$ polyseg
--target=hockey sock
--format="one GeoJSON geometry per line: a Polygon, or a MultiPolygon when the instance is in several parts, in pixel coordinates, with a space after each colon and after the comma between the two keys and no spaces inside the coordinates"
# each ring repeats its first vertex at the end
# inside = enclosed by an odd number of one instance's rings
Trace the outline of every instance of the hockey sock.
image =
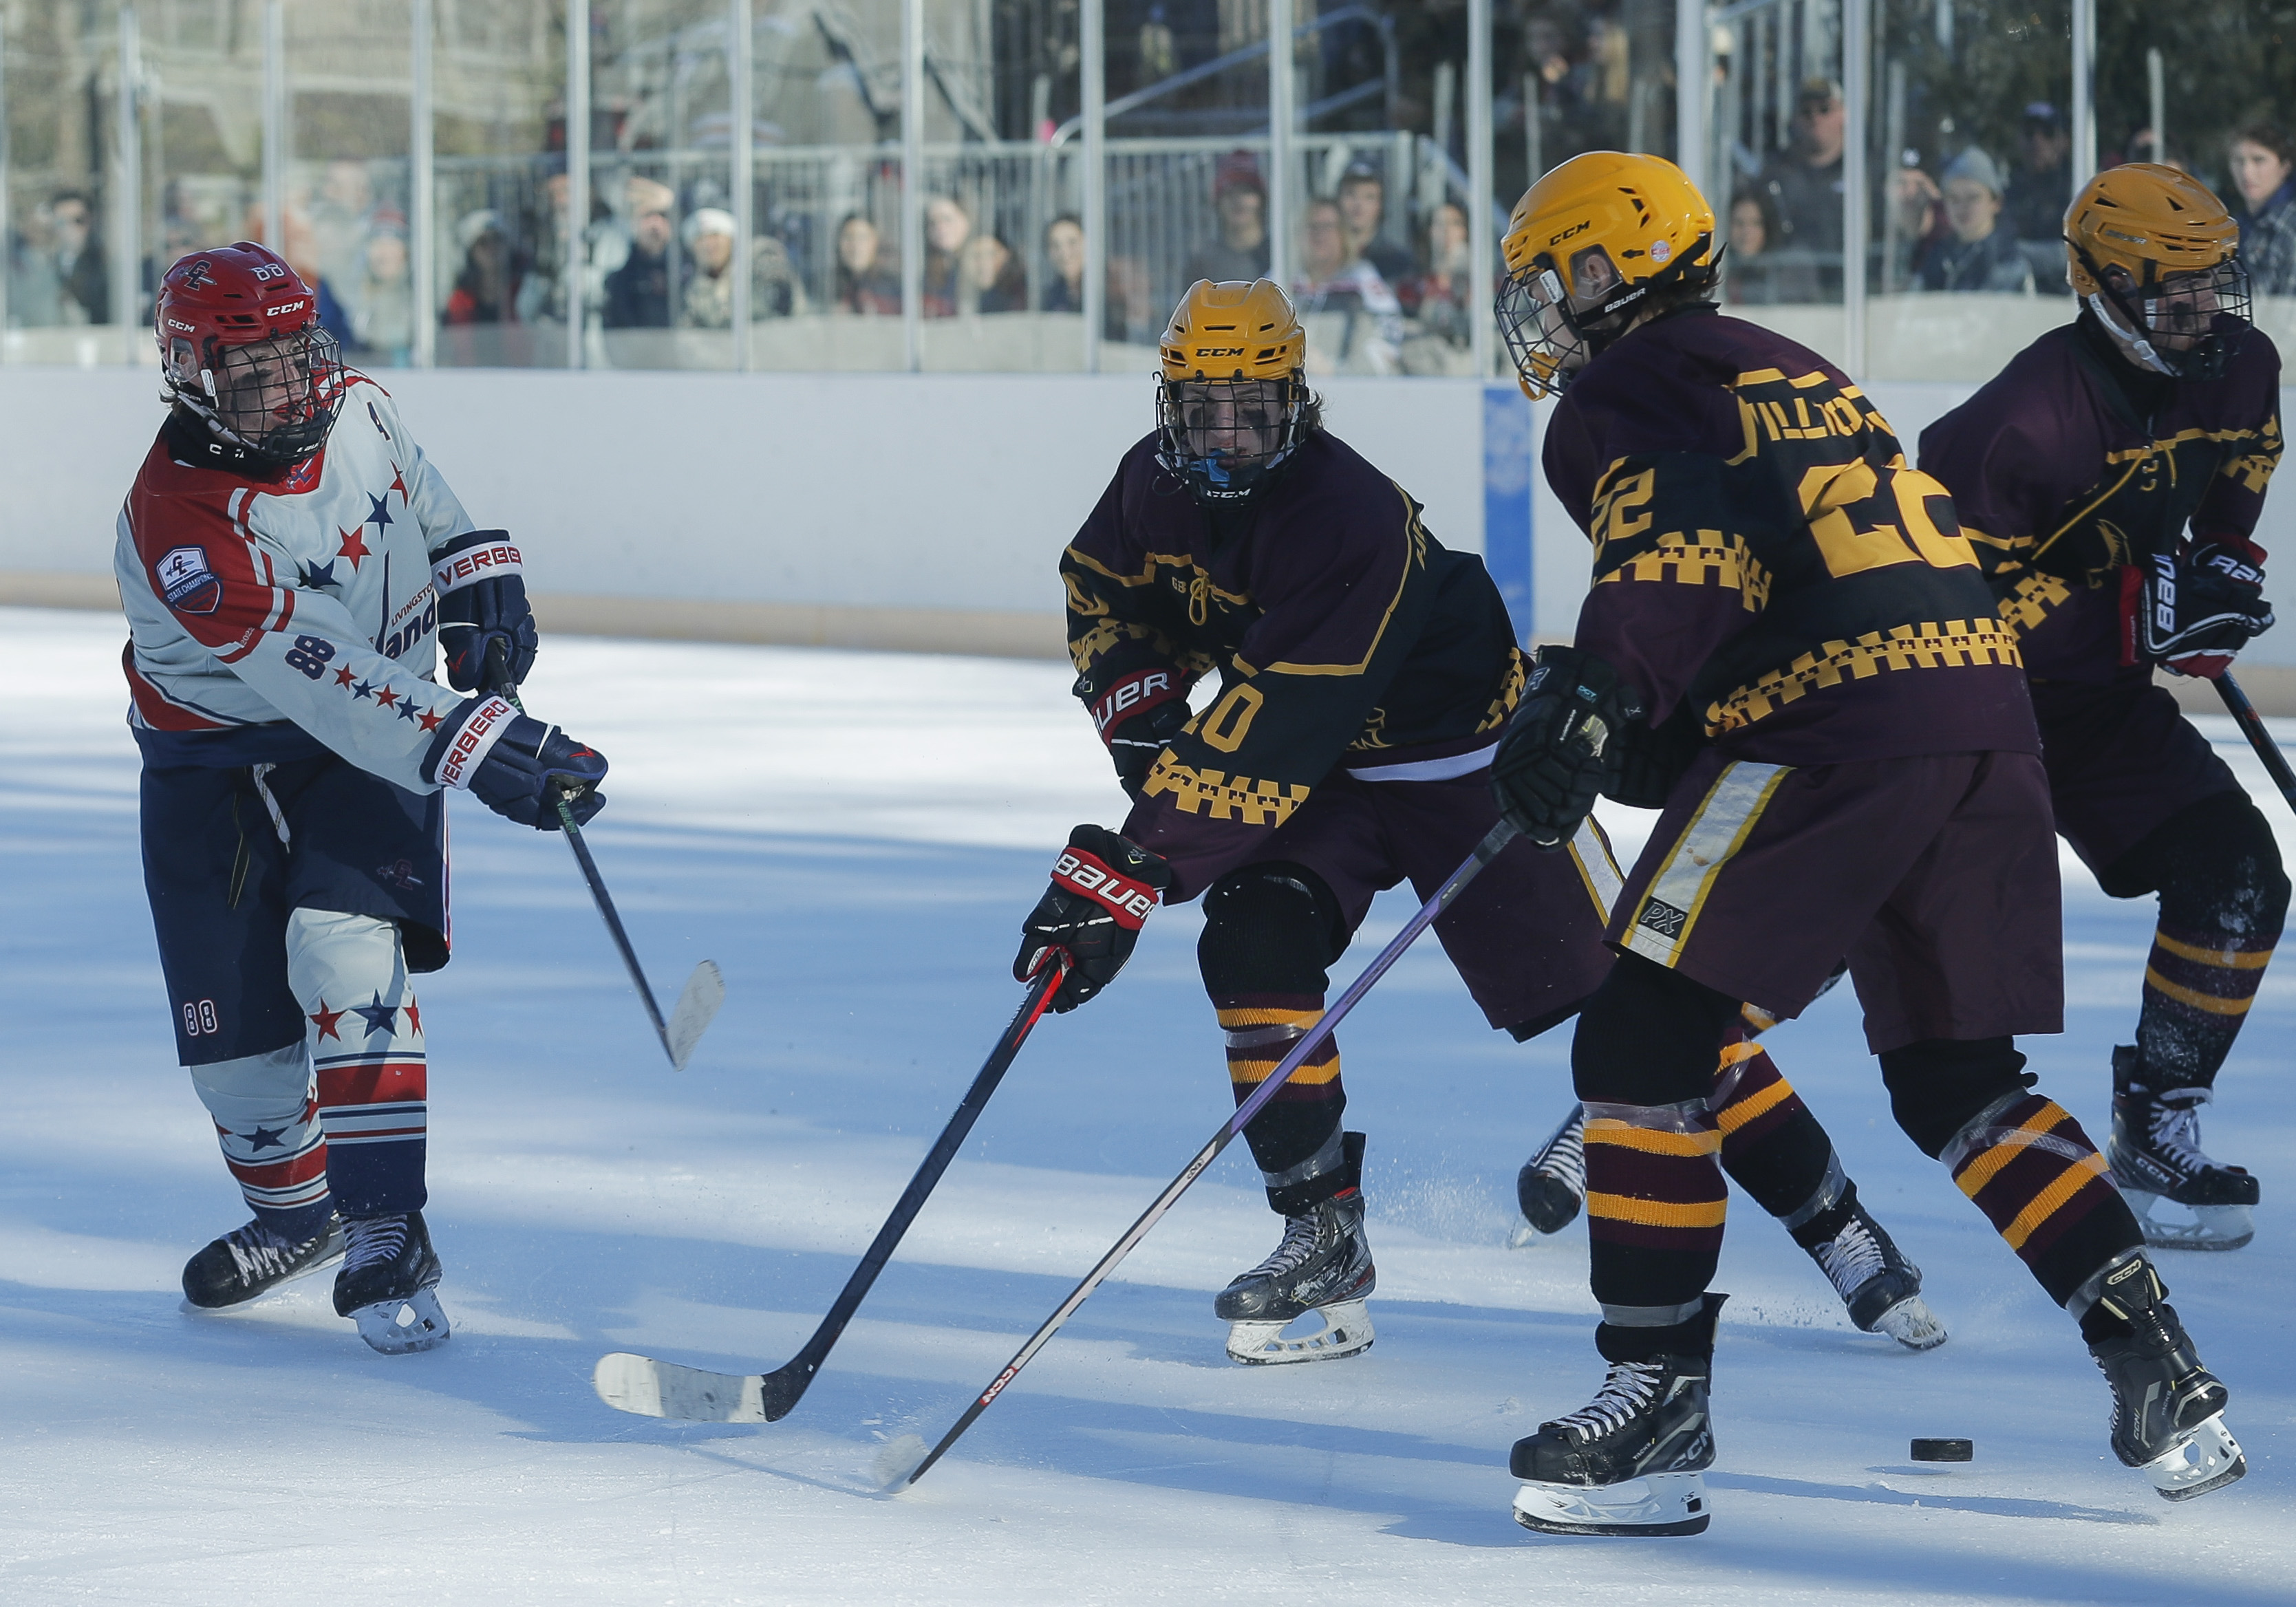
{"type": "MultiPolygon", "coordinates": [[[[1290,1173],[1337,1139],[1346,1103],[1337,1041],[1328,1037],[1245,1128],[1245,1136],[1264,1175],[1290,1173]]],[[[1240,1105],[1266,1080],[1293,1045],[1322,1016],[1322,994],[1270,994],[1216,995],[1214,1001],[1226,1040],[1226,1059],[1234,1097],[1240,1105]]]]}
{"type": "Polygon", "coordinates": [[[1800,1236],[1813,1220],[1837,1204],[1848,1183],[1827,1134],[1759,1044],[1748,1037],[1742,1028],[1734,1028],[1721,1052],[1710,1102],[1721,1138],[1720,1162],[1726,1173],[1764,1209],[1800,1236]]]}
{"type": "Polygon", "coordinates": [[[419,1006],[410,988],[397,924],[373,917],[299,908],[290,915],[287,936],[290,984],[306,1013],[319,1119],[327,1137],[327,1174],[339,1209],[345,1217],[390,1215],[419,1210],[426,1202],[427,1070],[419,1006]]]}
{"type": "Polygon", "coordinates": [[[2152,1091],[2211,1086],[2255,997],[2277,939],[2278,926],[2264,933],[2236,933],[2219,928],[2195,931],[2171,926],[2163,898],[2163,915],[2156,931],[2144,974],[2137,1035],[2143,1076],[2152,1091]]]}
{"type": "Polygon", "coordinates": [[[317,1235],[334,1209],[328,1188],[326,1143],[310,1093],[311,1073],[306,1047],[300,1041],[266,1054],[188,1068],[198,1093],[215,1124],[225,1160],[257,1221],[280,1238],[297,1243],[317,1235]]]}
{"type": "Polygon", "coordinates": [[[1975,1202],[2054,1301],[2070,1307],[2096,1268],[2142,1247],[2142,1232],[2128,1207],[2110,1183],[2107,1164],[2074,1118],[2054,1102],[2030,1091],[2005,1095],[1958,1133],[1940,1155],[1959,1188],[1975,1202]]]}

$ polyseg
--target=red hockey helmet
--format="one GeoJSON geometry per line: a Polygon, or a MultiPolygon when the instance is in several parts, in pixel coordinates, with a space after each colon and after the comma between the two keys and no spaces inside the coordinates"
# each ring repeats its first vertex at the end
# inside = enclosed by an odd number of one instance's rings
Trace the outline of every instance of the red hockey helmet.
{"type": "Polygon", "coordinates": [[[318,323],[318,296],[283,258],[262,244],[243,242],[182,257],[166,273],[155,308],[155,332],[168,394],[205,422],[217,439],[269,463],[288,464],[308,458],[323,446],[342,401],[342,373],[337,343],[318,323]]]}

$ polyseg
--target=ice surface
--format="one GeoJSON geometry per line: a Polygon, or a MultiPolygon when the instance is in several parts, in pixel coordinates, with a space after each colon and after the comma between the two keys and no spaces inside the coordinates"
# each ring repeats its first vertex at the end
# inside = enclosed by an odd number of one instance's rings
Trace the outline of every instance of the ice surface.
{"type": "MultiPolygon", "coordinates": [[[[1582,1233],[1509,1252],[1513,1170],[1568,1100],[1562,1037],[1520,1046],[1484,1029],[1432,944],[1406,959],[1342,1030],[1381,1271],[1378,1347],[1347,1361],[1270,1370],[1226,1363],[1210,1295],[1275,1241],[1247,1156],[1237,1145],[924,1481],[887,1501],[877,1467],[938,1435],[1225,1114],[1219,1038],[1193,975],[1194,911],[1159,914],[1122,982],[1087,1010],[1044,1022],[855,1325],[795,1414],[774,1427],[664,1424],[610,1411],[590,1390],[596,1358],[620,1349],[718,1369],[777,1366],[810,1332],[1013,1008],[1013,932],[1070,825],[1120,814],[1104,760],[1054,664],[553,639],[530,685],[531,704],[612,757],[595,851],[658,988],[714,955],[730,992],[686,1074],[669,1073],[562,844],[457,807],[456,963],[421,986],[433,1062],[431,1207],[455,1339],[436,1354],[372,1355],[315,1280],[243,1314],[195,1320],[177,1310],[181,1260],[243,1216],[170,1045],[140,880],[115,618],[0,610],[0,826],[9,892],[0,977],[0,1602],[219,1603],[348,1597],[481,1603],[2286,1603],[2296,1570],[2296,1401],[2287,1385],[2296,1160],[2290,968],[2274,973],[2206,1119],[2211,1148],[2264,1177],[2256,1243],[2235,1254],[2166,1259],[2176,1301],[2232,1391],[2249,1479],[2187,1508],[2168,1505],[2105,1448],[2106,1390],[2070,1332],[1956,1192],[1893,1130],[1845,988],[1775,1035],[1776,1054],[1833,1130],[1866,1198],[1921,1264],[1952,1342],[1923,1357],[1853,1331],[1812,1267],[1742,1201],[1724,1258],[1714,1528],[1700,1539],[1545,1541],[1510,1521],[1506,1447],[1595,1386],[1582,1233]],[[1977,1461],[1944,1469],[1903,1460],[1912,1436],[1972,1436],[1977,1461]]],[[[2047,1087],[2102,1136],[2109,1045],[2129,1032],[2150,912],[2105,900],[2071,867],[2070,1033],[2027,1045],[2047,1087]]],[[[2217,734],[2276,822],[2292,823],[2226,721],[2217,734]]],[[[1408,913],[1390,896],[1342,975],[1408,913]]]]}

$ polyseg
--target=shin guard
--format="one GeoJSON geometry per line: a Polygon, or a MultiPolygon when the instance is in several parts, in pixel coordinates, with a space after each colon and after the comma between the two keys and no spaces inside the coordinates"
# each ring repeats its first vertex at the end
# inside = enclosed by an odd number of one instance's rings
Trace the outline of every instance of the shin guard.
{"type": "Polygon", "coordinates": [[[285,1241],[299,1242],[321,1233],[334,1209],[328,1188],[328,1148],[311,1094],[311,1069],[305,1044],[299,1042],[269,1053],[188,1068],[196,1090],[213,1119],[225,1160],[258,1224],[285,1241]]]}
{"type": "Polygon", "coordinates": [[[373,917],[299,908],[291,914],[287,934],[290,984],[307,1015],[319,1121],[326,1133],[328,1177],[340,1212],[348,1218],[419,1211],[426,1202],[427,1072],[419,1006],[410,987],[397,924],[373,917]]]}
{"type": "Polygon", "coordinates": [[[1711,1102],[1721,1142],[1719,1157],[1724,1171],[1767,1211],[1792,1231],[1813,1220],[1840,1199],[1848,1183],[1829,1137],[1761,1045],[1735,1028],[1722,1049],[1711,1102]]]}
{"type": "Polygon", "coordinates": [[[1717,1267],[1726,1215],[1727,1189],[1718,1160],[1722,1140],[1705,1099],[1663,1106],[1586,1103],[1585,1141],[1593,1291],[1603,1308],[1605,1326],[1658,1328],[1681,1320],[1677,1313],[1696,1310],[1717,1267]]]}
{"type": "Polygon", "coordinates": [[[2005,1094],[1960,1129],[1939,1156],[1964,1193],[1985,1213],[2001,1236],[2060,1306],[2074,1301],[2096,1268],[2140,1248],[2144,1240],[2135,1218],[2110,1182],[2107,1163],[2070,1112],[2035,1092],[2005,1094]]]}

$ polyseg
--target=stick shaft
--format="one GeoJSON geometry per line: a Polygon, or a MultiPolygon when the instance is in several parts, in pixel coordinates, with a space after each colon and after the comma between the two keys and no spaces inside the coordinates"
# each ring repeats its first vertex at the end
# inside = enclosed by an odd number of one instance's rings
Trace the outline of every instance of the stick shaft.
{"type": "Polygon", "coordinates": [[[2296,810],[2296,775],[2260,715],[2228,671],[2215,677],[2215,685],[2228,710],[2233,714],[2288,805],[2296,810]]]}
{"type": "Polygon", "coordinates": [[[1468,857],[1296,1044],[1263,1082],[1124,1234],[902,1482],[903,1488],[914,1484],[968,1429],[1221,1152],[1331,1034],[1342,1019],[1516,834],[1515,829],[1502,820],[1468,857]]]}

